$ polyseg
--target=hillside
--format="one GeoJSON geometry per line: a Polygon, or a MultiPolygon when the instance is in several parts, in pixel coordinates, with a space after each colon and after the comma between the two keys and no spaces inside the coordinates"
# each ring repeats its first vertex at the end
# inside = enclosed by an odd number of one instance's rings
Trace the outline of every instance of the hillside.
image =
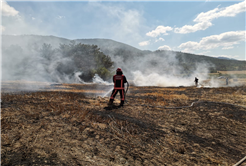
{"type": "Polygon", "coordinates": [[[12,45],[18,45],[23,48],[37,47],[40,48],[43,44],[44,43],[50,44],[55,48],[59,47],[60,44],[69,44],[71,40],[63,38],[61,38],[53,36],[48,36],[30,35],[2,35],[2,46],[3,48],[8,47],[12,45]]]}
{"type": "Polygon", "coordinates": [[[109,39],[75,39],[76,43],[80,43],[92,45],[97,45],[100,49],[101,47],[102,52],[109,55],[118,55],[124,51],[126,52],[124,53],[130,53],[134,55],[142,55],[143,53],[143,51],[129,45],[122,43],[109,39]]]}
{"type": "MultiPolygon", "coordinates": [[[[193,66],[197,63],[201,63],[206,62],[209,66],[209,70],[212,72],[227,70],[246,70],[246,61],[241,61],[226,59],[220,59],[203,55],[198,55],[180,52],[160,50],[154,51],[144,50],[140,50],[129,45],[112,40],[108,39],[81,39],[71,40],[63,38],[52,36],[25,35],[20,36],[2,35],[2,48],[8,47],[11,45],[18,45],[24,48],[40,48],[44,42],[45,43],[50,44],[54,48],[58,48],[60,44],[68,44],[72,42],[93,45],[97,45],[103,53],[110,56],[116,65],[120,65],[122,60],[125,63],[129,63],[133,61],[138,61],[138,59],[144,57],[149,57],[146,59],[150,59],[156,56],[163,58],[167,58],[167,59],[171,56],[175,55],[178,60],[177,65],[182,65],[183,69],[189,71],[194,70],[193,66]],[[120,61],[117,57],[121,57],[120,61]]],[[[133,68],[134,70],[138,70],[140,68],[133,68]]],[[[121,66],[126,66],[125,64],[121,66]]]]}
{"type": "Polygon", "coordinates": [[[237,60],[233,58],[222,57],[216,57],[219,59],[232,60],[237,60]]]}
{"type": "Polygon", "coordinates": [[[223,71],[232,70],[245,70],[246,68],[246,61],[242,61],[226,59],[221,59],[207,56],[203,55],[198,55],[185,53],[177,52],[177,56],[175,56],[179,59],[185,59],[185,62],[192,65],[193,64],[197,62],[208,62],[214,64],[213,68],[214,72],[221,70],[223,71]]]}

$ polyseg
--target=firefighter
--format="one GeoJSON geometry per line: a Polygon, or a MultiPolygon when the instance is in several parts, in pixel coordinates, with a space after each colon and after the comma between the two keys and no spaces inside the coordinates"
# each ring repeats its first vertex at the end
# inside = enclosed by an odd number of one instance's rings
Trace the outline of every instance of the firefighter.
{"type": "Polygon", "coordinates": [[[229,84],[229,80],[227,76],[226,81],[226,85],[228,85],[229,84]]]}
{"type": "Polygon", "coordinates": [[[115,97],[118,92],[120,92],[121,101],[120,106],[123,106],[124,104],[125,96],[124,83],[127,83],[128,84],[126,77],[124,76],[122,71],[121,68],[117,68],[116,73],[117,74],[113,76],[114,88],[111,95],[110,100],[108,104],[108,105],[112,105],[115,97]]]}
{"type": "Polygon", "coordinates": [[[198,84],[198,79],[199,78],[195,77],[195,81],[194,81],[197,88],[198,84]]]}

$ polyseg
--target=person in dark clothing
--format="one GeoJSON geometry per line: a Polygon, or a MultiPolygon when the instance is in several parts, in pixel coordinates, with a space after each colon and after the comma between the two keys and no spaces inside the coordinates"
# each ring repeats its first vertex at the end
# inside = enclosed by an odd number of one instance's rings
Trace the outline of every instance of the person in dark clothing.
{"type": "Polygon", "coordinates": [[[227,76],[226,81],[226,85],[228,85],[229,84],[229,80],[227,76]]]}
{"type": "Polygon", "coordinates": [[[112,105],[115,97],[118,92],[120,92],[121,101],[120,106],[123,106],[124,104],[125,99],[125,95],[124,84],[127,83],[128,83],[126,77],[124,76],[122,71],[121,68],[117,68],[116,73],[117,74],[113,76],[114,88],[113,90],[110,98],[109,105],[112,105]]]}
{"type": "Polygon", "coordinates": [[[196,86],[198,86],[198,79],[199,78],[195,77],[195,81],[194,81],[196,86]]]}

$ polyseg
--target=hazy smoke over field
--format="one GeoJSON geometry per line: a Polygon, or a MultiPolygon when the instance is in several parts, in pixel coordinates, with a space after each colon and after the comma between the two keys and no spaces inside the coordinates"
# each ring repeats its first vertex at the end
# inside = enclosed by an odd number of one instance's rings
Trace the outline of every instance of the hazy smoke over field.
{"type": "MultiPolygon", "coordinates": [[[[55,49],[51,48],[46,45],[45,51],[42,51],[42,45],[33,44],[32,39],[22,46],[14,45],[3,47],[2,70],[2,80],[16,80],[39,81],[46,82],[69,83],[89,83],[81,79],[80,75],[82,75],[84,71],[79,70],[76,66],[74,61],[69,56],[65,56],[60,52],[55,49]]],[[[194,85],[194,78],[198,76],[199,81],[207,79],[210,65],[205,62],[197,63],[192,66],[192,70],[188,72],[184,65],[180,65],[180,59],[176,58],[176,53],[171,51],[161,52],[157,53],[151,52],[150,53],[136,56],[130,56],[127,58],[121,55],[109,55],[114,63],[113,73],[115,72],[116,68],[121,67],[129,82],[133,82],[137,86],[187,86],[194,85]]],[[[112,84],[112,79],[104,80],[96,74],[91,82],[109,85],[112,84]]],[[[50,46],[54,45],[57,46],[57,43],[51,43],[50,46]]],[[[181,60],[185,65],[185,58],[181,60]]]]}
{"type": "MultiPolygon", "coordinates": [[[[188,72],[184,67],[180,65],[179,61],[176,57],[176,53],[168,50],[168,54],[162,55],[157,55],[153,53],[148,54],[141,57],[133,57],[134,60],[131,60],[124,62],[124,59],[117,57],[112,57],[113,61],[115,61],[117,66],[122,67],[124,74],[128,76],[129,80],[132,80],[135,85],[140,86],[163,86],[161,87],[168,86],[189,86],[194,85],[194,80],[197,76],[199,80],[203,80],[207,79],[209,69],[212,65],[205,62],[197,63],[192,66],[193,70],[188,72]]],[[[185,59],[182,60],[185,62],[185,59]]]]}
{"type": "MultiPolygon", "coordinates": [[[[104,80],[96,74],[90,81],[82,79],[81,75],[85,74],[88,68],[93,69],[97,65],[92,61],[89,65],[85,59],[90,57],[89,54],[76,52],[78,55],[76,60],[69,54],[64,54],[60,48],[59,50],[60,43],[65,43],[65,47],[70,45],[71,41],[67,39],[60,41],[60,38],[39,36],[28,36],[23,35],[15,38],[11,38],[3,36],[2,59],[2,81],[15,80],[36,81],[54,83],[83,83],[81,84],[95,83],[108,85],[112,85],[112,78],[104,80]],[[80,67],[84,67],[85,71],[78,67],[78,60],[80,67]],[[46,40],[50,38],[50,42],[46,40]],[[43,44],[47,42],[49,44],[43,44]]],[[[128,52],[127,48],[117,48],[120,46],[110,45],[109,48],[113,48],[120,51],[109,50],[107,53],[102,45],[101,51],[110,56],[114,64],[112,71],[113,75],[118,67],[122,68],[124,74],[132,85],[141,86],[160,86],[164,87],[169,86],[191,86],[195,85],[194,80],[197,77],[201,86],[217,87],[225,85],[226,79],[212,79],[208,82],[208,75],[210,68],[214,66],[204,61],[198,62],[188,61],[181,53],[172,51],[150,51],[144,52],[140,51],[137,53],[133,51],[128,52]]],[[[231,78],[229,87],[236,84],[231,78]]]]}
{"type": "Polygon", "coordinates": [[[48,58],[41,55],[37,48],[36,49],[28,48],[30,49],[23,48],[17,45],[13,45],[7,48],[3,48],[2,57],[2,80],[24,80],[31,81],[54,82],[63,82],[70,83],[75,82],[79,83],[80,81],[75,72],[72,74],[66,74],[69,70],[76,71],[76,70],[71,59],[67,57],[63,57],[62,55],[58,53],[53,56],[48,58]],[[65,71],[62,73],[57,71],[59,70],[65,71]]]}
{"type": "MultiPolygon", "coordinates": [[[[79,59],[75,59],[70,53],[62,53],[64,50],[56,48],[57,49],[53,49],[50,44],[41,44],[41,46],[37,45],[33,47],[29,45],[28,47],[16,45],[7,46],[3,47],[2,58],[2,81],[14,81],[18,80],[29,81],[33,81],[53,83],[80,83],[84,84],[91,83],[110,84],[103,80],[96,74],[89,82],[82,79],[81,76],[85,75],[86,70],[88,71],[85,65],[85,70],[81,70],[78,65],[84,64],[92,68],[93,68],[94,60],[89,55],[82,53],[78,54],[79,59]]],[[[75,47],[69,47],[69,45],[63,45],[66,47],[65,51],[69,50],[75,47]]],[[[29,43],[33,43],[30,40],[29,43]]]]}

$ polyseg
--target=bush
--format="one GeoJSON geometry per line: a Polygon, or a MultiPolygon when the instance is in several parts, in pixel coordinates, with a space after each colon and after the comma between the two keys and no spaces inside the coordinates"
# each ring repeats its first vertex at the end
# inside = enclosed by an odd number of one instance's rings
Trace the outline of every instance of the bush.
{"type": "Polygon", "coordinates": [[[111,75],[110,71],[113,65],[113,62],[112,62],[110,57],[101,52],[97,45],[85,45],[80,43],[78,44],[71,43],[73,44],[65,45],[66,44],[60,45],[59,51],[63,54],[63,57],[69,57],[72,59],[77,70],[83,72],[80,76],[80,78],[87,82],[92,80],[93,76],[97,73],[102,79],[107,80],[111,75]]]}

